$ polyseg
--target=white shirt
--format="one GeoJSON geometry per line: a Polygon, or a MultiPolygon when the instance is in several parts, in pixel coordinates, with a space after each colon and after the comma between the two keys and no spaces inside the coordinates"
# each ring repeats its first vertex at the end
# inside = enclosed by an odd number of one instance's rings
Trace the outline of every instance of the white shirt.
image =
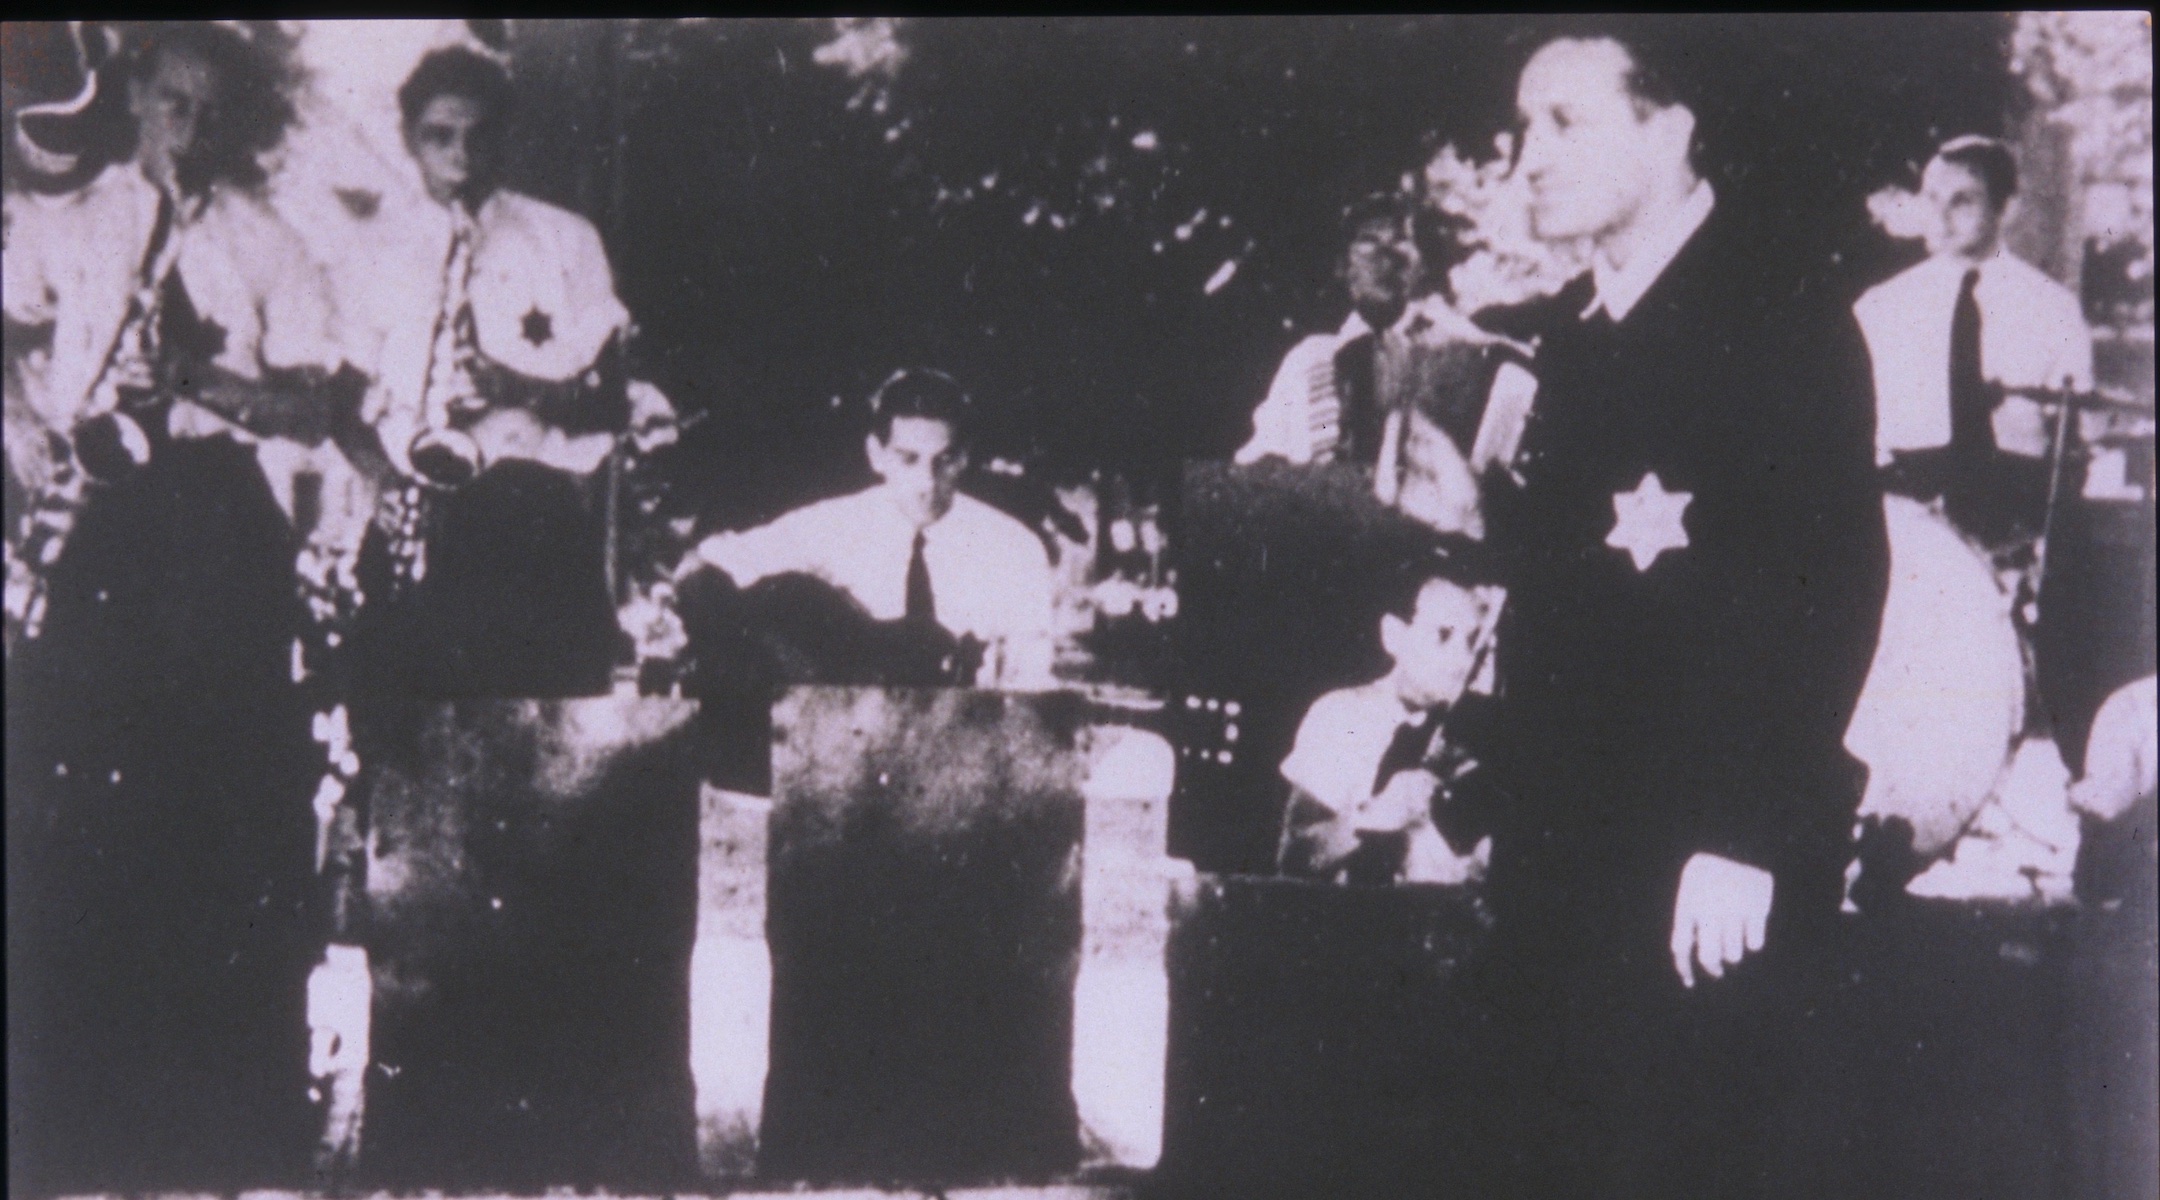
{"type": "MultiPolygon", "coordinates": [[[[943,517],[924,528],[924,555],[938,622],[954,635],[972,634],[989,646],[982,682],[987,686],[1019,689],[1052,687],[1053,650],[1052,575],[1042,543],[1025,525],[986,504],[961,493],[943,517]]],[[[897,620],[906,613],[906,579],[916,528],[881,485],[860,492],[811,504],[755,529],[709,536],[694,551],[700,559],[728,573],[741,588],[782,572],[810,574],[848,593],[876,620],[897,620]]]]}
{"type": "MultiPolygon", "coordinates": [[[[1974,293],[1981,317],[1981,365],[1984,378],[2008,387],[2089,389],[2092,385],[2092,341],[2077,299],[2067,288],[2025,262],[2001,250],[1977,264],[1955,256],[1933,257],[1866,292],[1854,306],[1871,354],[1876,392],[1878,461],[1887,462],[1891,451],[1924,449],[1948,444],[1951,434],[1948,378],[1952,318],[1964,274],[1976,265],[1980,273],[1974,293]]],[[[2014,401],[1996,411],[1997,442],[2003,449],[2033,455],[2046,453],[2045,434],[2031,427],[2037,419],[2014,401]]]]}
{"type": "MultiPolygon", "coordinates": [[[[579,215],[516,192],[498,188],[475,213],[469,292],[478,351],[487,359],[531,378],[567,381],[592,365],[608,338],[629,325],[629,315],[615,293],[610,265],[597,230],[579,215]]],[[[411,440],[421,429],[420,407],[445,287],[444,269],[453,233],[450,210],[430,202],[403,208],[394,227],[368,233],[381,249],[381,263],[368,275],[361,298],[372,328],[368,356],[376,382],[363,408],[362,417],[377,426],[385,451],[402,471],[411,440]]]]}
{"type": "MultiPolygon", "coordinates": [[[[5,200],[4,300],[7,317],[17,323],[54,329],[49,353],[28,357],[20,370],[24,398],[48,428],[64,432],[88,414],[91,392],[128,309],[159,210],[159,191],[133,163],[111,165],[82,189],[57,197],[10,193],[5,200]]],[[[328,286],[296,234],[253,195],[217,186],[194,213],[181,205],[171,233],[176,271],[200,317],[221,327],[226,337],[214,365],[245,379],[260,379],[265,368],[335,367],[343,358],[328,286]]],[[[217,420],[198,409],[197,421],[217,420]]]]}
{"type": "MultiPolygon", "coordinates": [[[[14,418],[26,408],[47,429],[65,433],[91,413],[92,391],[126,315],[156,222],[160,192],[133,164],[113,164],[78,191],[58,196],[11,193],[6,197],[5,310],[11,322],[52,328],[51,348],[26,354],[9,377],[10,440],[28,433],[14,418]]],[[[332,372],[347,355],[340,341],[342,316],[325,275],[292,228],[253,194],[219,185],[197,205],[176,205],[167,251],[197,313],[225,333],[213,364],[243,379],[260,380],[265,369],[319,368],[332,372]]],[[[201,406],[180,400],[171,409],[168,428],[177,437],[225,434],[257,445],[257,457],[276,500],[292,516],[296,475],[309,471],[323,478],[321,525],[335,539],[371,502],[361,481],[332,442],[311,448],[278,438],[258,439],[201,406]]]]}
{"type": "Polygon", "coordinates": [[[1398,729],[1405,721],[1422,722],[1427,714],[1405,707],[1389,676],[1372,683],[1329,692],[1312,703],[1299,727],[1294,746],[1279,768],[1282,777],[1340,816],[1350,814],[1372,797],[1375,773],[1398,729]]]}
{"type": "Polygon", "coordinates": [[[1586,319],[1601,309],[1616,323],[1624,320],[1713,212],[1716,192],[1707,181],[1699,180],[1686,199],[1658,222],[1624,267],[1613,265],[1603,251],[1593,256],[1592,273],[1597,293],[1583,315],[1586,319]]]}
{"type": "Polygon", "coordinates": [[[2160,786],[2160,689],[2160,683],[2151,675],[2116,690],[2099,710],[2089,736],[2084,776],[2075,789],[2081,806],[2103,818],[2114,819],[2160,786]]]}

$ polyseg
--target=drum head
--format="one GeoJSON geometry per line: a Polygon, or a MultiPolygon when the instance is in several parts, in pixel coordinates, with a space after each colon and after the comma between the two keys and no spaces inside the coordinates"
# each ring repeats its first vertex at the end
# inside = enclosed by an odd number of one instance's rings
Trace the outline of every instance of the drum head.
{"type": "Polygon", "coordinates": [[[1913,825],[1916,852],[1931,857],[1945,852],[1996,786],[2024,718],[2024,674],[2020,646],[2010,614],[2011,603],[1984,555],[1964,540],[1942,515],[1915,501],[1891,495],[1884,500],[1891,555],[1891,577],[1876,657],[1846,736],[1846,747],[1871,768],[1860,814],[1903,818],[1913,825]]]}

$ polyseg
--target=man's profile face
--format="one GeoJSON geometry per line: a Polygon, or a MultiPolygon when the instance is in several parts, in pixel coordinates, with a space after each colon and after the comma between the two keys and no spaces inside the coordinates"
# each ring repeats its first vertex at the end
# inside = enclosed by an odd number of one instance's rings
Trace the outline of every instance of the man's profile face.
{"type": "Polygon", "coordinates": [[[1923,174],[1920,193],[1935,216],[1924,236],[1931,255],[1982,258],[1995,248],[2004,212],[1993,200],[1983,179],[1967,167],[1938,158],[1930,162],[1923,174]]]}
{"type": "Polygon", "coordinates": [[[406,143],[415,160],[428,196],[439,204],[448,204],[460,197],[477,202],[492,178],[493,157],[484,107],[473,98],[445,93],[430,99],[404,131],[406,143]]]}
{"type": "Polygon", "coordinates": [[[1420,261],[1414,244],[1392,221],[1377,219],[1360,226],[1344,256],[1343,279],[1353,307],[1376,329],[1390,327],[1404,310],[1418,280],[1420,261]]]}
{"type": "Polygon", "coordinates": [[[874,432],[865,441],[870,466],[890,490],[905,515],[919,528],[937,521],[949,510],[955,497],[958,480],[968,461],[964,447],[956,445],[953,428],[947,421],[921,416],[897,416],[892,420],[889,438],[881,442],[874,432]]]}
{"type": "Polygon", "coordinates": [[[1525,66],[1518,87],[1517,111],[1522,133],[1518,169],[1528,186],[1533,233],[1542,240],[1601,239],[1642,219],[1656,173],[1684,163],[1693,120],[1680,108],[1648,109],[1631,95],[1626,82],[1633,65],[1626,49],[1611,41],[1560,40],[1544,46],[1525,66]]]}
{"type": "Polygon", "coordinates": [[[1466,687],[1477,664],[1477,653],[1484,626],[1484,607],[1472,592],[1444,579],[1432,579],[1421,588],[1413,614],[1407,622],[1391,613],[1382,616],[1382,646],[1396,662],[1395,677],[1404,703],[1424,709],[1456,700],[1466,687]]]}
{"type": "Polygon", "coordinates": [[[194,54],[169,50],[159,53],[153,72],[146,78],[129,82],[129,109],[137,125],[139,161],[154,178],[171,182],[178,166],[197,146],[201,125],[216,98],[217,80],[214,68],[194,54]]]}

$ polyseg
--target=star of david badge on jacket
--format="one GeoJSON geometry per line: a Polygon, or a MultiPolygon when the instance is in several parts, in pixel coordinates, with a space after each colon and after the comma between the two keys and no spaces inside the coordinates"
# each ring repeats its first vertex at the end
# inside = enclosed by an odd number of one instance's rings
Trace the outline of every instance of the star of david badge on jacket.
{"type": "Polygon", "coordinates": [[[542,346],[554,337],[551,315],[534,305],[521,320],[521,335],[536,348],[542,346]]]}
{"type": "Polygon", "coordinates": [[[1663,552],[1687,548],[1689,539],[1682,520],[1693,493],[1666,490],[1656,472],[1647,472],[1633,491],[1614,493],[1613,500],[1615,523],[1605,542],[1610,547],[1624,551],[1631,557],[1638,572],[1647,571],[1663,552]]]}

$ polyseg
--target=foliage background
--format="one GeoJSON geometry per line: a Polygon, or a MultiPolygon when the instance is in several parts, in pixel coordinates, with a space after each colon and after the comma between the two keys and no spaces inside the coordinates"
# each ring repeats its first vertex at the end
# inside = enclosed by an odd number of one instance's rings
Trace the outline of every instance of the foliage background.
{"type": "MultiPolygon", "coordinates": [[[[590,73],[613,94],[619,142],[581,170],[664,385],[687,407],[712,413],[682,448],[683,487],[714,520],[748,519],[840,484],[855,462],[860,398],[901,362],[946,364],[972,382],[989,412],[987,448],[1058,482],[1102,472],[1159,481],[1183,458],[1232,450],[1282,351],[1300,333],[1341,320],[1330,277],[1342,206],[1375,189],[1425,190],[1440,150],[1493,174],[1494,137],[1509,125],[1514,72],[1551,23],[1518,18],[1375,17],[626,22],[605,27],[590,73]]],[[[2007,133],[2030,107],[2011,62],[2015,18],[1997,14],[1668,18],[1662,25],[1710,80],[1717,177],[1730,200],[1778,212],[1792,252],[1820,264],[1819,285],[1852,293],[1897,266],[1904,252],[1869,223],[1864,196],[1910,175],[1936,142],[1955,132],[2007,133]]],[[[593,33],[525,22],[517,30],[530,80],[578,57],[556,46],[593,33]]],[[[537,180],[574,169],[559,137],[527,162],[537,180]]]]}

